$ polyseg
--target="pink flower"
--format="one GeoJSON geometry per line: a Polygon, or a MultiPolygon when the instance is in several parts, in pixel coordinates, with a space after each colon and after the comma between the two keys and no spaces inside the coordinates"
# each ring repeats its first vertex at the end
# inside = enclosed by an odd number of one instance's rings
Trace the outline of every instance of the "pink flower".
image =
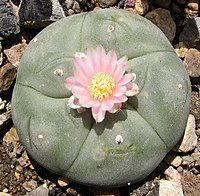
{"type": "Polygon", "coordinates": [[[125,73],[125,68],[128,58],[125,56],[118,60],[115,51],[111,50],[107,54],[102,46],[97,46],[97,49],[89,48],[86,52],[86,54],[82,53],[76,53],[74,62],[75,68],[74,76],[66,79],[64,84],[66,88],[72,92],[72,95],[69,99],[68,103],[71,108],[75,109],[79,112],[85,111],[85,108],[90,108],[93,116],[96,122],[101,122],[104,120],[106,111],[113,113],[119,111],[123,103],[127,101],[127,96],[132,96],[136,95],[139,91],[138,86],[134,82],[137,76],[133,73],[125,73]]]}

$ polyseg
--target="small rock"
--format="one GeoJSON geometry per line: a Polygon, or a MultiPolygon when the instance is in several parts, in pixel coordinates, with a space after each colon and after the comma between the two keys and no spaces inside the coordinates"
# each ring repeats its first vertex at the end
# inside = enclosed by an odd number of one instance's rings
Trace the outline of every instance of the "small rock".
{"type": "Polygon", "coordinates": [[[37,188],[37,181],[31,179],[31,180],[27,182],[27,181],[22,184],[23,188],[28,191],[31,191],[37,188]]]}
{"type": "Polygon", "coordinates": [[[63,177],[59,177],[57,181],[60,186],[63,187],[68,185],[69,184],[69,180],[68,179],[63,177]]]}
{"type": "Polygon", "coordinates": [[[136,0],[134,1],[134,5],[133,9],[131,6],[127,6],[125,3],[125,8],[126,10],[134,12],[135,14],[144,15],[148,12],[149,8],[149,4],[147,0],[136,0]]]}
{"type": "Polygon", "coordinates": [[[0,98],[0,110],[3,110],[4,109],[6,104],[6,100],[3,101],[1,97],[0,98]]]}
{"type": "Polygon", "coordinates": [[[2,192],[0,192],[0,196],[12,196],[10,194],[2,192]]]}
{"type": "Polygon", "coordinates": [[[11,110],[10,103],[9,103],[7,104],[6,105],[6,111],[2,113],[1,111],[0,116],[0,130],[2,130],[2,128],[4,125],[4,124],[8,123],[11,119],[11,110]]]}
{"type": "Polygon", "coordinates": [[[0,39],[5,39],[12,35],[16,35],[16,34],[20,33],[20,29],[18,24],[17,19],[14,13],[13,12],[11,4],[10,5],[9,0],[0,0],[0,39]]]}
{"type": "Polygon", "coordinates": [[[15,67],[10,63],[8,63],[4,65],[0,68],[0,94],[3,91],[5,91],[9,89],[16,77],[17,71],[16,67],[15,67]]]}
{"type": "Polygon", "coordinates": [[[200,7],[199,8],[200,1],[198,0],[189,0],[187,5],[189,9],[193,10],[194,11],[198,11],[200,7]]]}
{"type": "Polygon", "coordinates": [[[173,181],[177,183],[177,184],[181,184],[181,179],[182,177],[180,173],[178,173],[178,171],[171,166],[165,170],[164,173],[166,177],[167,180],[173,181]]]}
{"type": "Polygon", "coordinates": [[[200,194],[200,185],[199,187],[200,181],[200,176],[196,175],[185,175],[187,176],[183,176],[182,180],[182,184],[185,196],[199,196],[200,194]]]}
{"type": "Polygon", "coordinates": [[[199,77],[200,75],[200,52],[197,50],[192,48],[190,49],[186,52],[185,57],[183,63],[186,68],[187,71],[190,77],[199,77]]]}
{"type": "Polygon", "coordinates": [[[65,14],[62,7],[59,2],[59,0],[31,0],[33,1],[25,0],[21,0],[19,11],[19,19],[20,25],[26,26],[29,27],[34,27],[41,28],[46,26],[60,19],[65,17],[65,14]]]}
{"type": "MultiPolygon", "coordinates": [[[[192,97],[190,110],[192,115],[193,114],[194,115],[196,120],[199,121],[200,121],[200,95],[199,97],[200,91],[200,86],[197,86],[197,90],[198,88],[197,92],[193,91],[192,92],[192,97]]],[[[197,81],[199,80],[197,77],[197,81]]]]}
{"type": "Polygon", "coordinates": [[[177,185],[177,183],[172,181],[166,180],[160,180],[159,192],[159,196],[184,196],[183,193],[182,187],[181,185],[177,185]]]}
{"type": "Polygon", "coordinates": [[[173,149],[174,151],[183,152],[181,153],[186,153],[192,151],[197,145],[197,136],[195,132],[195,120],[194,116],[190,114],[188,119],[187,124],[183,138],[173,149]]]}
{"type": "Polygon", "coordinates": [[[18,181],[20,178],[20,173],[16,171],[15,171],[14,175],[15,173],[15,177],[18,181]]]}
{"type": "Polygon", "coordinates": [[[169,8],[171,3],[171,0],[156,0],[155,2],[159,7],[164,8],[169,8]]]}
{"type": "Polygon", "coordinates": [[[103,8],[106,8],[114,5],[118,3],[118,0],[97,0],[98,5],[103,8]]]}
{"type": "Polygon", "coordinates": [[[179,4],[173,1],[172,0],[172,5],[171,5],[173,12],[175,12],[177,14],[182,14],[182,11],[179,4]]]}
{"type": "Polygon", "coordinates": [[[1,42],[0,43],[0,67],[3,61],[2,49],[1,42]]]}
{"type": "Polygon", "coordinates": [[[176,0],[177,3],[182,4],[186,4],[187,0],[176,0]]]}
{"type": "Polygon", "coordinates": [[[11,128],[5,135],[3,138],[3,141],[7,144],[8,144],[12,143],[14,147],[15,146],[16,146],[19,141],[19,138],[15,128],[11,128]]]}
{"type": "Polygon", "coordinates": [[[30,192],[25,195],[27,196],[48,196],[49,194],[49,190],[43,186],[39,186],[39,187],[34,190],[33,190],[30,192]]]}
{"type": "Polygon", "coordinates": [[[180,166],[182,162],[182,158],[172,151],[168,153],[164,160],[166,163],[171,165],[175,167],[176,167],[180,166]]]}
{"type": "Polygon", "coordinates": [[[170,12],[168,10],[161,8],[157,8],[159,9],[156,9],[147,13],[145,16],[145,17],[151,21],[161,29],[169,40],[172,43],[175,36],[176,30],[176,25],[171,16],[170,12]]]}
{"type": "Polygon", "coordinates": [[[25,167],[31,166],[29,165],[31,164],[27,154],[25,150],[22,155],[18,160],[18,161],[20,165],[20,166],[25,167]]]}
{"type": "Polygon", "coordinates": [[[5,53],[9,61],[14,67],[18,67],[19,66],[19,62],[22,55],[27,45],[26,43],[19,43],[15,45],[8,49],[4,49],[4,53],[5,53]]]}
{"type": "Polygon", "coordinates": [[[200,50],[200,17],[194,17],[196,18],[189,19],[184,28],[179,37],[179,41],[182,42],[184,42],[188,48],[195,48],[199,50],[200,50]]]}
{"type": "Polygon", "coordinates": [[[67,8],[67,9],[71,9],[73,7],[75,0],[65,0],[67,8]]]}
{"type": "Polygon", "coordinates": [[[174,46],[175,51],[178,56],[178,57],[183,58],[184,58],[186,53],[188,50],[188,49],[184,43],[182,42],[180,42],[174,46]]]}
{"type": "Polygon", "coordinates": [[[119,196],[121,195],[120,192],[119,188],[113,188],[105,189],[92,187],[90,190],[93,194],[92,195],[98,196],[96,195],[101,196],[119,196]]]}
{"type": "Polygon", "coordinates": [[[159,192],[159,196],[168,196],[170,192],[170,196],[184,196],[181,182],[181,178],[182,178],[180,173],[171,166],[169,168],[165,170],[164,174],[167,176],[165,177],[169,180],[160,180],[159,192]]]}

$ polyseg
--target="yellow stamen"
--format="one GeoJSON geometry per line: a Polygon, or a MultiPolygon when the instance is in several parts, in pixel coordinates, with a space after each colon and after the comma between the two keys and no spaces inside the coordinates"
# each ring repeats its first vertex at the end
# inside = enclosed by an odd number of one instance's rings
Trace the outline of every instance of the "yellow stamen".
{"type": "Polygon", "coordinates": [[[91,80],[91,84],[88,85],[88,89],[89,89],[91,94],[94,99],[97,99],[102,100],[109,97],[112,93],[115,86],[115,82],[113,77],[112,77],[108,74],[101,72],[97,73],[96,73],[91,80]]]}

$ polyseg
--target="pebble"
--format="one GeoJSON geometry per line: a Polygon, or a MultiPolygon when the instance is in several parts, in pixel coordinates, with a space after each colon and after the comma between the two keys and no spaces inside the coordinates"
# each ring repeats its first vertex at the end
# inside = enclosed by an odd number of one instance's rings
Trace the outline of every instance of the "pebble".
{"type": "Polygon", "coordinates": [[[195,120],[194,116],[190,114],[188,118],[187,125],[185,129],[185,132],[183,138],[173,149],[175,151],[185,153],[191,152],[197,145],[197,136],[195,132],[195,120]]]}
{"type": "Polygon", "coordinates": [[[159,196],[184,196],[183,193],[182,186],[180,185],[175,182],[167,180],[160,180],[159,192],[159,196]]]}
{"type": "Polygon", "coordinates": [[[27,181],[22,184],[23,188],[28,191],[31,191],[37,188],[37,181],[31,179],[30,181],[27,181]]]}
{"type": "Polygon", "coordinates": [[[188,20],[184,27],[184,28],[179,37],[179,42],[184,42],[188,48],[196,48],[196,49],[200,50],[200,17],[194,17],[196,18],[188,19],[188,20]]]}
{"type": "Polygon", "coordinates": [[[2,192],[0,192],[0,196],[12,196],[10,194],[2,192]]]}
{"type": "Polygon", "coordinates": [[[33,190],[30,192],[25,195],[27,196],[48,196],[49,194],[49,190],[43,186],[39,186],[39,187],[34,190],[33,190]]]}
{"type": "Polygon", "coordinates": [[[11,5],[9,1],[10,0],[0,0],[0,40],[2,39],[6,39],[11,36],[20,33],[20,28],[17,21],[17,18],[13,12],[11,5]]]}
{"type": "Polygon", "coordinates": [[[1,41],[0,44],[0,67],[3,61],[3,57],[2,50],[1,41]]]}
{"type": "Polygon", "coordinates": [[[187,0],[176,0],[177,3],[182,4],[186,4],[187,0]]]}
{"type": "Polygon", "coordinates": [[[182,158],[175,153],[176,152],[170,151],[167,155],[164,160],[166,163],[175,167],[176,167],[180,166],[182,162],[182,158]]]}
{"type": "Polygon", "coordinates": [[[145,17],[148,19],[160,28],[169,40],[172,43],[175,36],[176,30],[176,25],[171,16],[170,12],[167,10],[162,8],[158,8],[156,9],[151,11],[146,14],[145,17]]]}
{"type": "Polygon", "coordinates": [[[131,11],[136,14],[142,15],[142,16],[146,14],[148,12],[149,8],[149,4],[147,0],[135,0],[135,3],[133,8],[125,5],[125,9],[129,11],[131,11]]]}
{"type": "Polygon", "coordinates": [[[159,192],[159,196],[169,196],[169,194],[170,192],[170,196],[184,196],[181,182],[181,178],[182,178],[180,173],[171,166],[169,168],[165,170],[164,174],[166,175],[166,179],[168,180],[160,180],[159,192]]]}
{"type": "Polygon", "coordinates": [[[174,47],[175,51],[178,56],[178,57],[183,58],[184,58],[186,53],[187,53],[188,49],[186,45],[184,44],[186,43],[180,42],[178,44],[174,45],[174,47]]]}
{"type": "Polygon", "coordinates": [[[187,5],[189,9],[193,10],[194,11],[198,11],[199,9],[199,5],[200,1],[198,0],[189,0],[187,5]]]}
{"type": "Polygon", "coordinates": [[[63,187],[68,185],[69,184],[69,180],[67,178],[63,177],[59,177],[57,181],[60,186],[63,187]]]}
{"type": "Polygon", "coordinates": [[[15,128],[11,128],[5,135],[3,138],[3,140],[7,145],[11,143],[14,145],[12,146],[17,146],[15,145],[19,142],[19,138],[15,128]]]}
{"type": "Polygon", "coordinates": [[[0,113],[0,130],[2,130],[2,127],[11,120],[11,109],[9,105],[11,103],[7,103],[6,106],[6,111],[2,113],[0,113]]]}
{"type": "Polygon", "coordinates": [[[17,72],[16,67],[15,67],[10,63],[9,62],[7,63],[1,67],[0,68],[0,94],[3,91],[7,91],[13,83],[16,77],[17,72]]]}
{"type": "Polygon", "coordinates": [[[0,110],[4,109],[6,104],[6,100],[3,101],[1,97],[0,98],[0,110]]]}
{"type": "Polygon", "coordinates": [[[21,0],[19,10],[19,22],[21,26],[40,28],[41,28],[45,27],[51,23],[59,20],[65,17],[65,14],[59,0],[33,1],[21,0]]]}
{"type": "Polygon", "coordinates": [[[6,54],[8,60],[14,67],[18,67],[19,66],[19,62],[24,51],[27,45],[26,43],[19,43],[15,45],[10,48],[6,49],[4,49],[4,53],[6,54]]]}
{"type": "Polygon", "coordinates": [[[171,4],[171,0],[156,0],[155,2],[159,7],[164,8],[169,8],[171,4]]]}
{"type": "Polygon", "coordinates": [[[190,49],[186,52],[185,57],[183,63],[186,68],[187,71],[190,77],[199,77],[200,75],[200,52],[196,49],[190,48],[192,49],[190,49]]]}
{"type": "Polygon", "coordinates": [[[100,7],[105,8],[112,6],[118,3],[118,0],[97,0],[97,3],[100,7]]]}

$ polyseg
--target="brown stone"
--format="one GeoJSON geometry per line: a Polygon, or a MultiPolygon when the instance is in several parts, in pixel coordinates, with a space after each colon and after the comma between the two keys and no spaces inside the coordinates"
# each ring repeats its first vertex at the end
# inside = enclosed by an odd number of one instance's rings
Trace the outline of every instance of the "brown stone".
{"type": "Polygon", "coordinates": [[[186,53],[187,53],[188,49],[186,45],[184,44],[186,43],[180,42],[174,46],[176,54],[181,58],[184,58],[186,53]]]}
{"type": "Polygon", "coordinates": [[[16,67],[15,67],[10,63],[8,63],[4,65],[0,68],[0,94],[1,92],[1,91],[5,91],[9,89],[16,77],[17,71],[16,67]]]}
{"type": "Polygon", "coordinates": [[[197,50],[192,48],[190,49],[185,53],[185,57],[183,63],[186,68],[187,71],[190,77],[199,77],[200,75],[200,52],[197,50]]]}
{"type": "Polygon", "coordinates": [[[97,0],[98,5],[103,8],[106,8],[114,5],[118,3],[118,0],[97,0]]]}
{"type": "Polygon", "coordinates": [[[157,8],[159,9],[156,9],[147,13],[145,16],[145,17],[151,21],[160,28],[172,44],[172,42],[175,36],[176,30],[176,25],[171,16],[170,12],[168,10],[161,8],[157,8]]]}
{"type": "MultiPolygon", "coordinates": [[[[129,11],[131,11],[135,13],[140,15],[144,15],[148,12],[149,8],[149,4],[147,0],[135,0],[133,5],[135,6],[127,6],[125,3],[125,9],[129,11]]],[[[130,2],[129,5],[131,5],[130,2]]]]}
{"type": "Polygon", "coordinates": [[[17,43],[19,44],[15,45],[8,49],[5,49],[4,52],[6,55],[9,61],[13,66],[17,67],[19,66],[19,62],[24,51],[27,45],[26,43],[17,43]]]}

